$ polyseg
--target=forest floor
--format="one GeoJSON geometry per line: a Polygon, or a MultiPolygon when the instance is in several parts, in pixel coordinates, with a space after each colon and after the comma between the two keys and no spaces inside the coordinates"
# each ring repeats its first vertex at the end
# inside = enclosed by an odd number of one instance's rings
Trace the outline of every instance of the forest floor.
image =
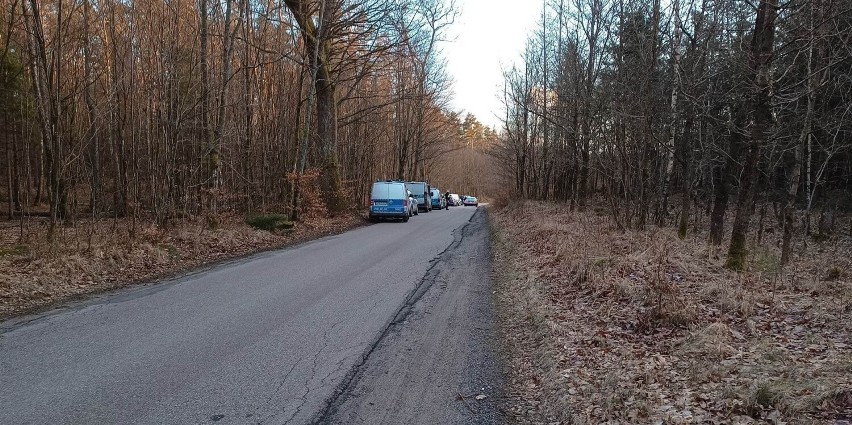
{"type": "Polygon", "coordinates": [[[782,269],[778,262],[777,234],[766,234],[762,245],[753,248],[748,272],[736,273],[723,268],[725,249],[708,245],[706,232],[679,239],[673,229],[652,227],[644,231],[618,231],[604,209],[588,208],[586,212],[573,212],[563,205],[527,202],[492,211],[496,296],[507,373],[506,404],[509,416],[517,423],[700,424],[800,423],[849,424],[852,419],[852,299],[852,238],[844,235],[813,243],[782,269]]]}
{"type": "Polygon", "coordinates": [[[46,221],[34,221],[25,226],[23,232],[18,222],[0,220],[0,320],[23,314],[45,310],[60,303],[138,283],[144,283],[177,275],[208,264],[282,247],[332,234],[340,233],[367,223],[360,215],[350,214],[327,219],[314,219],[295,223],[292,229],[273,232],[255,229],[245,224],[245,216],[221,216],[216,229],[210,229],[202,219],[174,222],[167,230],[150,223],[137,222],[135,229],[129,219],[105,219],[96,223],[78,222],[74,227],[59,227],[52,243],[48,242],[46,221]]]}

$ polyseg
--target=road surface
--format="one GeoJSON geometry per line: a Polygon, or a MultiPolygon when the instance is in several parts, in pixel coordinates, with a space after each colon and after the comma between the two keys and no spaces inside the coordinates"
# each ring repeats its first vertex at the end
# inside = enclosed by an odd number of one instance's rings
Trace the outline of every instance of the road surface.
{"type": "Polygon", "coordinates": [[[0,324],[0,424],[137,424],[474,423],[498,423],[501,419],[496,408],[501,379],[493,345],[494,318],[490,302],[488,235],[483,209],[458,207],[419,215],[408,222],[381,223],[294,247],[232,262],[174,280],[105,296],[38,316],[20,318],[0,324]]]}

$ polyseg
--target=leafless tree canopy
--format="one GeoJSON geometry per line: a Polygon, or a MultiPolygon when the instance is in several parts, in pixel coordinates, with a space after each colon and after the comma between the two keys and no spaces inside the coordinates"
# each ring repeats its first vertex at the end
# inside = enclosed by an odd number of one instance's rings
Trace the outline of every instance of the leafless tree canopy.
{"type": "Polygon", "coordinates": [[[446,107],[448,84],[437,46],[457,13],[451,1],[412,2],[391,0],[289,0],[277,3],[249,0],[0,0],[0,137],[1,196],[9,217],[47,214],[53,224],[72,222],[82,217],[148,217],[163,223],[175,217],[258,211],[296,212],[301,204],[299,188],[306,175],[318,175],[321,192],[331,212],[362,205],[374,178],[426,177],[430,163],[456,143],[459,121],[446,107]]]}
{"type": "Polygon", "coordinates": [[[722,1],[546,0],[538,29],[529,38],[523,65],[506,71],[504,129],[497,155],[508,170],[518,196],[565,201],[581,207],[592,195],[607,202],[613,220],[621,227],[642,227],[649,223],[678,225],[681,237],[703,214],[710,217],[711,243],[722,244],[726,214],[734,216],[728,259],[729,267],[741,269],[752,216],[759,209],[759,233],[767,226],[766,204],[784,232],[784,259],[789,255],[791,230],[799,225],[810,235],[815,208],[819,210],[820,232],[830,231],[837,211],[852,209],[852,78],[852,5],[849,1],[807,0],[746,2],[722,1]]]}

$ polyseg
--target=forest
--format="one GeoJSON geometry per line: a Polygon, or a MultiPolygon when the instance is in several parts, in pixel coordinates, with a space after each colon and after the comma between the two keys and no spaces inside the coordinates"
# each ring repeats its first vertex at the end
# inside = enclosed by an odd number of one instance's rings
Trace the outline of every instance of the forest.
{"type": "Polygon", "coordinates": [[[782,263],[788,260],[795,234],[823,237],[832,232],[850,234],[852,223],[837,218],[852,208],[852,30],[852,3],[842,0],[809,0],[744,2],[707,0],[638,1],[620,0],[547,0],[536,30],[529,36],[522,64],[505,71],[505,128],[496,152],[516,192],[528,198],[568,202],[573,208],[594,200],[606,204],[610,216],[621,229],[641,229],[651,224],[676,227],[681,237],[709,222],[709,241],[722,245],[726,218],[733,218],[727,266],[742,270],[748,234],[783,231],[782,263]]]}
{"type": "Polygon", "coordinates": [[[505,70],[503,131],[492,151],[516,197],[493,203],[496,301],[502,316],[512,399],[509,415],[519,423],[608,423],[843,424],[852,419],[852,390],[849,343],[852,307],[852,49],[852,3],[847,0],[734,1],[716,0],[546,0],[537,24],[529,34],[522,62],[505,70]]]}
{"type": "MultiPolygon", "coordinates": [[[[476,416],[472,403],[500,403],[503,414],[519,423],[603,423],[848,424],[852,417],[852,85],[852,0],[511,0],[495,7],[543,6],[518,61],[503,68],[501,125],[453,108],[453,82],[441,49],[453,40],[462,0],[0,0],[0,320],[37,312],[98,293],[169,280],[193,270],[199,283],[211,266],[231,271],[217,296],[220,310],[235,309],[243,324],[288,328],[291,312],[272,304],[313,293],[322,303],[304,305],[305,322],[316,323],[367,301],[402,306],[377,328],[380,338],[405,328],[414,305],[470,289],[495,313],[482,320],[454,301],[451,326],[472,325],[499,348],[505,380],[502,396],[460,390],[442,403],[476,416]],[[372,182],[382,179],[425,180],[441,189],[478,197],[483,204],[365,227],[372,182]],[[287,258],[311,258],[319,274],[296,283],[302,262],[287,263],[287,258]],[[323,247],[351,247],[348,258],[331,258],[323,247]],[[274,310],[289,315],[272,320],[252,313],[274,310]],[[250,292],[254,283],[291,292],[250,292]],[[409,284],[411,293],[395,301],[393,293],[409,284]],[[356,290],[370,293],[355,303],[356,290]]],[[[327,340],[314,358],[313,375],[335,325],[357,323],[342,319],[323,331],[304,331],[327,340]]],[[[185,304],[207,309],[210,285],[185,304]]],[[[357,361],[360,368],[382,340],[377,338],[357,361]]],[[[70,317],[107,310],[70,308],[70,317]]],[[[432,318],[450,310],[422,308],[432,318]]],[[[278,334],[256,328],[244,336],[278,334]]],[[[371,310],[369,320],[385,320],[371,310]]]]}
{"type": "MultiPolygon", "coordinates": [[[[450,82],[438,49],[457,13],[455,4],[438,0],[411,2],[392,0],[251,1],[169,0],[3,0],[0,24],[0,136],[2,181],[0,192],[7,218],[19,220],[22,231],[33,217],[47,218],[51,231],[58,225],[93,223],[110,217],[164,225],[188,217],[203,217],[213,226],[221,213],[285,212],[292,220],[311,208],[333,213],[365,206],[372,180],[390,178],[421,179],[432,176],[449,153],[481,145],[482,132],[492,132],[474,118],[449,109],[450,82]]],[[[469,176],[445,177],[448,182],[474,189],[469,176]]]]}

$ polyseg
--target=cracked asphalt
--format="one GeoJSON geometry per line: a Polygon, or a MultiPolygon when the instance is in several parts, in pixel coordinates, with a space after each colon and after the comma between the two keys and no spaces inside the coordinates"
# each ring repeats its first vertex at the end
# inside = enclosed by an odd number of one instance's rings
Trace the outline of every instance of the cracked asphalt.
{"type": "Polygon", "coordinates": [[[499,398],[500,379],[493,343],[494,320],[490,305],[487,228],[482,210],[461,207],[419,215],[408,222],[381,223],[286,249],[227,263],[179,278],[96,298],[42,314],[0,323],[0,424],[184,424],[425,423],[491,423],[500,421],[493,401],[499,398]],[[475,399],[480,392],[488,398],[475,399]]]}
{"type": "Polygon", "coordinates": [[[320,422],[333,424],[490,424],[505,422],[497,404],[501,397],[502,377],[496,353],[495,317],[491,302],[490,265],[490,240],[484,210],[480,210],[469,224],[459,230],[453,243],[433,264],[422,280],[420,287],[392,323],[361,366],[357,368],[322,416],[320,422]]]}

